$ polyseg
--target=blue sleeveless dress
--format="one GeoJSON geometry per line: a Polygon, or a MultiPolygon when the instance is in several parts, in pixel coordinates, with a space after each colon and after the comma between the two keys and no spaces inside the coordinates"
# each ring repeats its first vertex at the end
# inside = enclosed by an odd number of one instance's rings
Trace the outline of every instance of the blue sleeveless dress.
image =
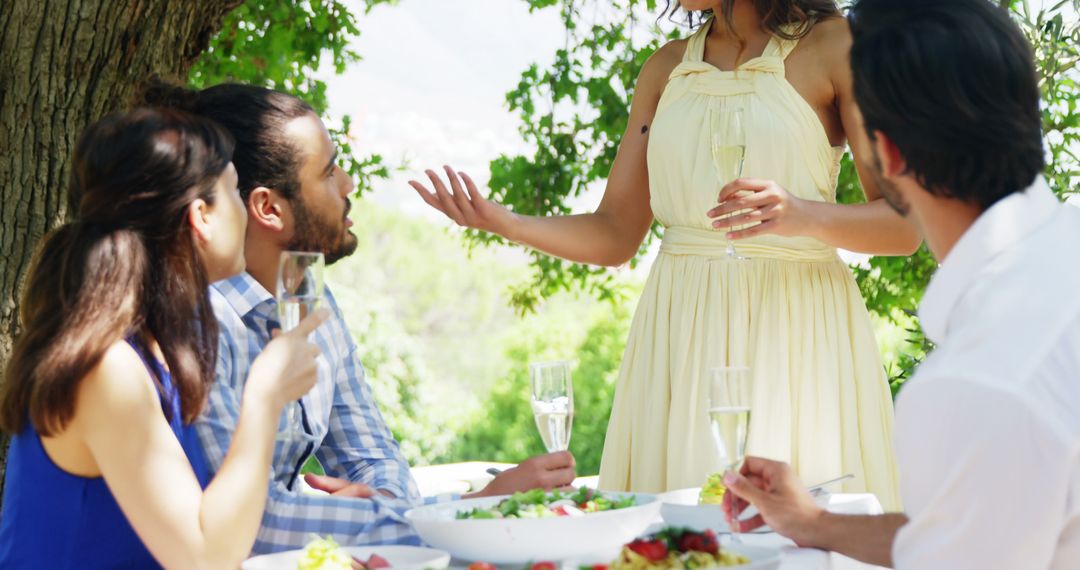
{"type": "MultiPolygon", "coordinates": [[[[30,424],[12,439],[8,454],[2,510],[0,514],[0,569],[77,569],[160,568],[126,519],[102,477],[88,478],[70,474],[56,466],[46,453],[36,430],[30,424]]],[[[162,405],[202,487],[206,487],[208,479],[204,456],[194,427],[183,425],[177,393],[169,374],[146,350],[129,340],[148,368],[160,378],[166,395],[162,405]]]]}

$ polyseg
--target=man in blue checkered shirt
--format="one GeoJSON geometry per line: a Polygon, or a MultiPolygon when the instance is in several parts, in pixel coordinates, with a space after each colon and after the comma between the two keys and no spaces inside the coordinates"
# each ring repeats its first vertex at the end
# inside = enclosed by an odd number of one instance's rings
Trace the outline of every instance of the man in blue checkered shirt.
{"type": "MultiPolygon", "coordinates": [[[[337,154],[324,125],[308,105],[294,97],[259,87],[231,84],[177,96],[176,106],[217,121],[235,136],[237,146],[233,161],[239,176],[239,191],[249,210],[245,249],[247,272],[211,286],[210,296],[220,327],[219,356],[216,379],[198,428],[212,472],[221,467],[235,429],[248,368],[279,325],[273,294],[280,253],[285,250],[322,251],[328,265],[352,253],[358,244],[348,216],[352,180],[337,164],[337,154]]],[[[300,427],[277,442],[269,497],[254,553],[265,553],[303,547],[313,534],[330,535],[341,544],[419,544],[418,538],[402,514],[415,505],[456,497],[422,498],[396,442],[376,406],[354,343],[329,287],[324,300],[333,316],[314,333],[314,341],[321,349],[318,384],[301,400],[300,427]],[[318,496],[299,492],[299,470],[310,456],[318,458],[328,476],[306,476],[308,484],[329,494],[318,496]]],[[[569,485],[574,479],[573,456],[564,452],[535,457],[503,473],[477,495],[495,495],[541,487],[549,489],[569,485]]]]}

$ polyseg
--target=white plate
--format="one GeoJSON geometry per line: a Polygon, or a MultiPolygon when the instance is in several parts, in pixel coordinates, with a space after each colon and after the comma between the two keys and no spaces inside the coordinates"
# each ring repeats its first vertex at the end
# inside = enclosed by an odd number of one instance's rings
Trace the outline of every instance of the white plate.
{"type": "Polygon", "coordinates": [[[782,552],[779,547],[772,547],[756,546],[744,544],[738,544],[734,545],[727,545],[722,548],[733,551],[747,557],[751,562],[747,564],[733,567],[727,567],[723,570],[775,570],[779,569],[781,562],[782,552]]]}
{"type": "Polygon", "coordinates": [[[481,561],[497,564],[521,564],[531,561],[557,561],[598,557],[612,559],[617,555],[623,545],[641,534],[652,524],[659,521],[659,503],[655,496],[642,494],[604,493],[611,497],[637,496],[638,506],[575,517],[558,517],[539,519],[475,519],[455,520],[458,511],[492,507],[507,497],[491,497],[424,506],[410,510],[405,515],[425,543],[446,550],[456,558],[469,561],[481,561]]]}
{"type": "MultiPolygon", "coordinates": [[[[743,544],[725,545],[721,548],[743,555],[751,561],[747,564],[738,566],[724,567],[723,570],[779,570],[782,558],[782,549],[778,547],[769,547],[743,544]]],[[[574,561],[563,565],[563,570],[578,570],[583,566],[591,566],[597,564],[607,565],[616,558],[600,558],[590,557],[579,561],[574,561]]]]}
{"type": "MultiPolygon", "coordinates": [[[[388,561],[394,570],[441,570],[448,567],[450,560],[450,554],[444,551],[413,546],[387,545],[389,546],[355,547],[341,547],[349,554],[361,560],[366,560],[375,553],[388,561]]],[[[303,550],[293,550],[273,554],[257,556],[244,561],[241,565],[241,570],[295,570],[303,550]]]]}

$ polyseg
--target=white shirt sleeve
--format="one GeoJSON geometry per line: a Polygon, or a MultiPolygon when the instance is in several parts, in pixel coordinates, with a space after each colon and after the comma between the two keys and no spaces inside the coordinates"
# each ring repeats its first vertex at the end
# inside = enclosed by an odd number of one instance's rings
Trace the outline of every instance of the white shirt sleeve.
{"type": "Polygon", "coordinates": [[[901,529],[892,548],[896,569],[992,569],[1047,568],[1050,564],[1066,509],[1068,452],[1052,429],[1017,395],[973,382],[931,376],[903,389],[897,409],[896,449],[901,472],[901,491],[910,522],[901,529]]]}

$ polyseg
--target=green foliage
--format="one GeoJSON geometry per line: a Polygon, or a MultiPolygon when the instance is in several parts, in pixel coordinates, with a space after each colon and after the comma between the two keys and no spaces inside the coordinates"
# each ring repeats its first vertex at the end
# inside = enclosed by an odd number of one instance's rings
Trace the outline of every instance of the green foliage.
{"type": "Polygon", "coordinates": [[[528,363],[539,360],[576,359],[575,380],[576,419],[572,444],[582,474],[594,474],[598,467],[616,377],[631,317],[623,303],[615,307],[588,297],[577,299],[565,294],[549,299],[543,312],[520,319],[505,305],[504,289],[527,273],[526,257],[506,259],[506,253],[483,249],[468,253],[460,234],[433,229],[432,224],[362,202],[353,214],[359,245],[357,253],[330,267],[327,279],[357,341],[368,378],[385,419],[413,465],[470,460],[520,461],[543,450],[529,404],[528,363]]]}
{"type": "Polygon", "coordinates": [[[446,461],[485,460],[515,462],[529,456],[545,453],[532,413],[529,400],[529,363],[541,360],[577,358],[577,365],[573,370],[575,414],[570,449],[576,457],[578,473],[597,474],[614,394],[614,388],[630,322],[630,315],[625,303],[613,309],[605,304],[593,308],[584,322],[579,307],[561,315],[548,313],[528,319],[507,350],[510,361],[509,369],[485,399],[481,413],[474,414],[461,428],[446,461]]]}
{"type": "Polygon", "coordinates": [[[1070,22],[1064,18],[1063,9],[1070,5],[1074,15],[1080,12],[1080,0],[1062,0],[1047,10],[1033,12],[1026,0],[1014,3],[1014,13],[1033,47],[1044,107],[1043,112],[1044,130],[1049,153],[1046,173],[1051,186],[1060,197],[1080,193],[1077,185],[1080,174],[1080,96],[1080,76],[1077,72],[1077,66],[1080,61],[1080,24],[1074,16],[1070,22]]]}
{"type": "MultiPolygon", "coordinates": [[[[295,2],[291,0],[247,0],[226,17],[221,30],[190,72],[188,80],[191,87],[200,89],[222,82],[233,81],[260,85],[293,94],[308,102],[324,119],[327,104],[325,83],[316,77],[316,73],[326,61],[340,74],[348,64],[358,61],[361,57],[348,46],[360,34],[355,17],[341,1],[295,2]]],[[[342,166],[355,179],[358,193],[370,190],[372,178],[387,178],[389,169],[378,154],[358,159],[353,156],[349,137],[350,117],[342,116],[338,127],[330,129],[332,137],[341,151],[342,166]]],[[[396,2],[396,0],[362,0],[365,13],[377,5],[396,2]]]]}
{"type": "Polygon", "coordinates": [[[521,275],[521,270],[498,260],[492,251],[477,252],[470,258],[459,237],[437,229],[427,222],[361,202],[352,214],[359,243],[357,253],[330,267],[327,279],[357,341],[367,376],[390,428],[401,443],[404,454],[414,464],[425,464],[445,456],[453,436],[453,425],[463,410],[479,406],[476,395],[485,393],[503,366],[502,341],[515,319],[500,293],[507,283],[521,275]]]}

